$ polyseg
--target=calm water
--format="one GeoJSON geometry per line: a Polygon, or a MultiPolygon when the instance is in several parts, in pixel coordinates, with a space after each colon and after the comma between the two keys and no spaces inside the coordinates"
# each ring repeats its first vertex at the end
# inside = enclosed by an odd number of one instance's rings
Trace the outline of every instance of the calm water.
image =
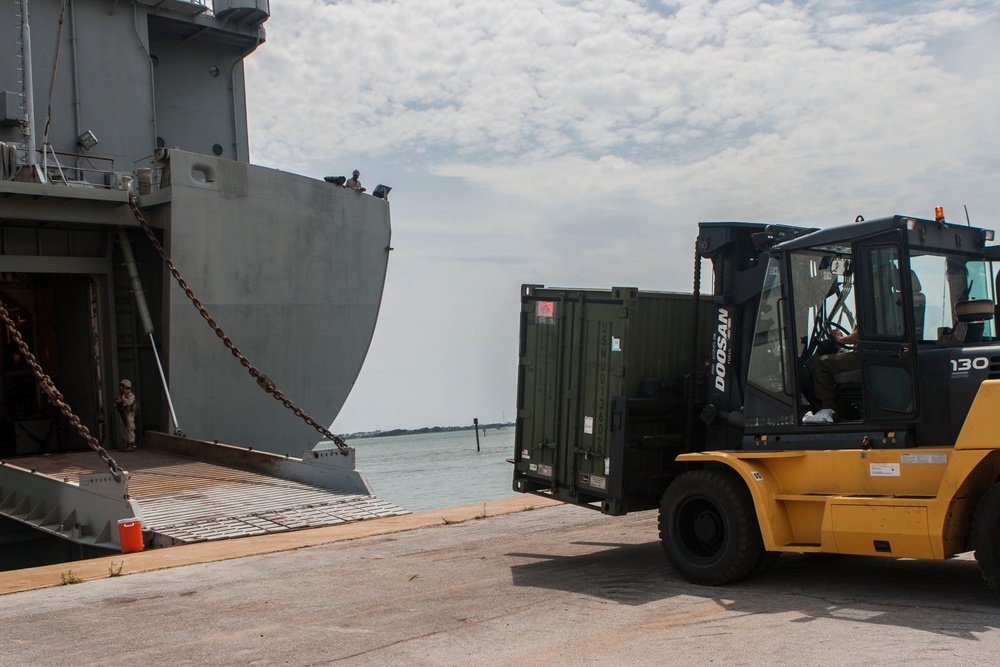
{"type": "Polygon", "coordinates": [[[357,450],[357,468],[364,472],[378,497],[413,511],[437,509],[519,495],[512,491],[512,465],[505,460],[513,455],[515,428],[480,430],[480,452],[476,452],[476,436],[473,430],[421,435],[352,439],[347,442],[357,450]]]}

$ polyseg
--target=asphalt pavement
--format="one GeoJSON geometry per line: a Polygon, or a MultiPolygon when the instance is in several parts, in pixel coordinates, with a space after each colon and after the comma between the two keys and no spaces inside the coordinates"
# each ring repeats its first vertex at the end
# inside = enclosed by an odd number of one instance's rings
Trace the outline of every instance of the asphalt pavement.
{"type": "MultiPolygon", "coordinates": [[[[587,509],[537,502],[527,497],[361,523],[347,533],[305,531],[253,548],[255,538],[121,556],[123,576],[109,577],[106,560],[67,565],[89,578],[79,585],[36,587],[59,573],[50,567],[21,573],[22,591],[0,595],[0,665],[193,665],[216,664],[293,665],[612,665],[962,665],[995,665],[1000,654],[1000,596],[988,591],[970,555],[942,562],[836,556],[783,555],[774,569],[757,579],[718,589],[683,582],[666,561],[656,537],[656,513],[608,517],[587,509]]],[[[0,574],[0,591],[15,590],[13,573],[0,574]]]]}

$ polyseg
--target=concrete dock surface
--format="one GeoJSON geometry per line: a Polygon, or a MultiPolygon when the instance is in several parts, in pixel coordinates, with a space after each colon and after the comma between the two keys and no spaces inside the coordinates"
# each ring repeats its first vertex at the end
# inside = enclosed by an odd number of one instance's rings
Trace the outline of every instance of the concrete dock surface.
{"type": "Polygon", "coordinates": [[[653,511],[615,518],[526,496],[506,500],[282,535],[193,545],[0,574],[0,665],[195,665],[218,664],[277,665],[616,665],[995,665],[1000,654],[1000,596],[988,591],[970,554],[946,562],[784,554],[774,569],[758,579],[717,589],[685,583],[672,569],[659,547],[653,511]],[[58,586],[60,574],[70,570],[85,580],[81,584],[58,586]],[[109,577],[111,563],[122,564],[122,576],[109,577]]]}

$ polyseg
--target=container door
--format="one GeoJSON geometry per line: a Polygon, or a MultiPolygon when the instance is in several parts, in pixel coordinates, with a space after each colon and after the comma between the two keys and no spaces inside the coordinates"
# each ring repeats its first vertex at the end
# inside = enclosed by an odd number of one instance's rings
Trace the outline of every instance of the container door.
{"type": "Polygon", "coordinates": [[[574,478],[566,480],[578,493],[604,497],[607,493],[607,479],[610,473],[611,403],[614,396],[623,395],[624,363],[623,348],[628,320],[629,306],[638,303],[611,298],[582,300],[576,305],[578,309],[572,348],[574,355],[573,394],[567,443],[571,443],[572,451],[566,453],[572,457],[574,478]]]}
{"type": "Polygon", "coordinates": [[[562,371],[564,364],[562,356],[565,315],[562,311],[564,304],[554,295],[541,295],[531,291],[522,295],[522,299],[516,436],[517,448],[515,459],[517,466],[516,476],[552,483],[556,465],[557,431],[560,427],[560,396],[562,392],[562,371]]]}

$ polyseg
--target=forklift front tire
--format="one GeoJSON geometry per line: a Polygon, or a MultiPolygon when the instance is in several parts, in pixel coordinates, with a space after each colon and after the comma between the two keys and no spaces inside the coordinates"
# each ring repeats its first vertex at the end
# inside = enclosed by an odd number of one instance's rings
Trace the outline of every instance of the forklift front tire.
{"type": "Polygon", "coordinates": [[[777,554],[770,554],[765,550],[750,492],[741,478],[730,470],[697,470],[680,475],[665,491],[659,512],[659,529],[662,547],[678,572],[687,580],[700,585],[723,585],[763,573],[774,561],[777,554]]]}
{"type": "Polygon", "coordinates": [[[973,520],[972,533],[975,556],[984,579],[991,590],[1000,594],[1000,483],[997,483],[983,496],[976,508],[973,520]]]}

